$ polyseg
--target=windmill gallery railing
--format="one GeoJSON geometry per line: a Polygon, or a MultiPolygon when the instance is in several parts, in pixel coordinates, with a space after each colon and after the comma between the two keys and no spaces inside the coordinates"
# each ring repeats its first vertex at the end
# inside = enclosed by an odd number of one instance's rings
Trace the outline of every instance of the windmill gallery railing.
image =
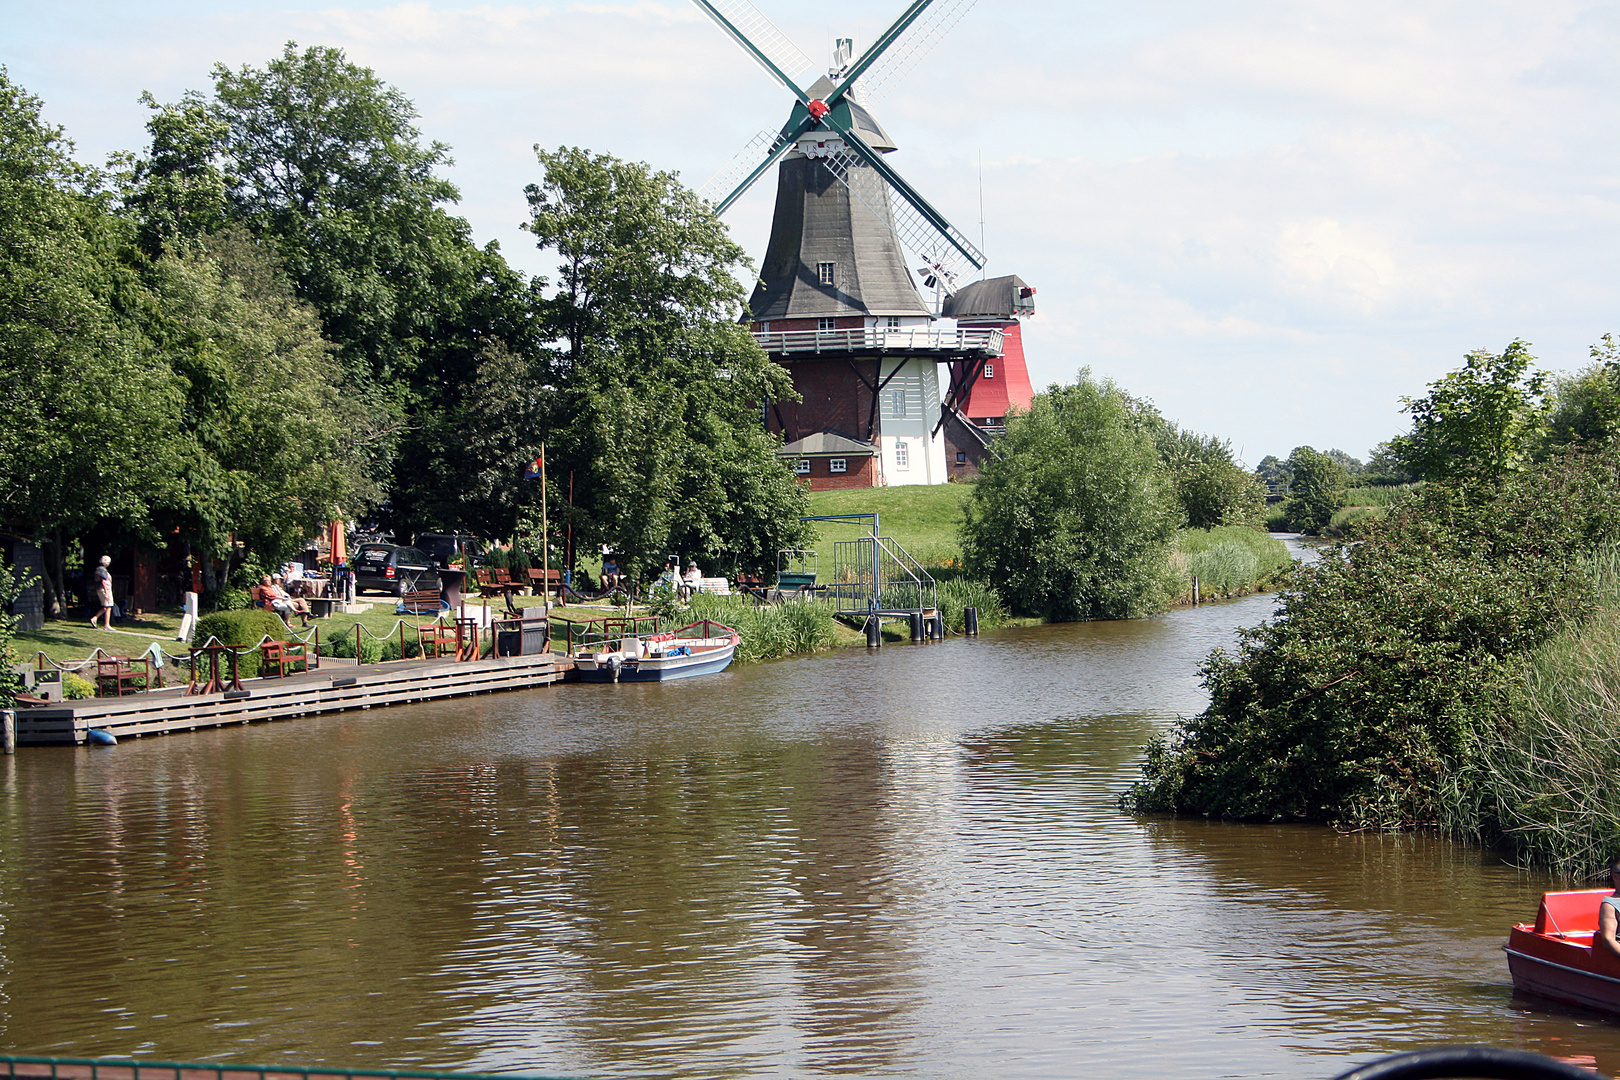
{"type": "Polygon", "coordinates": [[[954,357],[999,357],[1003,351],[1003,332],[995,329],[951,330],[926,327],[868,327],[829,330],[757,331],[753,335],[767,354],[870,354],[874,353],[930,355],[945,354],[954,357]]]}

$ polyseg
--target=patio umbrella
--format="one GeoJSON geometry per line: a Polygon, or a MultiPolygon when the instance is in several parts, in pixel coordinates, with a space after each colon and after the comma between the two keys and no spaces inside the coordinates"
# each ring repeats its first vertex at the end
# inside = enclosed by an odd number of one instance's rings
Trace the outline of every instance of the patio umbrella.
{"type": "Polygon", "coordinates": [[[342,564],[347,561],[346,540],[346,527],[344,522],[342,520],[330,522],[330,560],[335,565],[342,564]]]}

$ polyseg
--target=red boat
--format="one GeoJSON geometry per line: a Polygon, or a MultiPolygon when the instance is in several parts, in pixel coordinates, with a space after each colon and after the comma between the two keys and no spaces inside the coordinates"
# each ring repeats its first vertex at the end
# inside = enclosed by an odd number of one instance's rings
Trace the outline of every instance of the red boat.
{"type": "Polygon", "coordinates": [[[1609,889],[1545,893],[1534,925],[1514,925],[1505,948],[1515,989],[1521,991],[1614,1014],[1620,1014],[1620,958],[1605,950],[1594,950],[1592,940],[1597,927],[1600,901],[1613,892],[1609,889]]]}

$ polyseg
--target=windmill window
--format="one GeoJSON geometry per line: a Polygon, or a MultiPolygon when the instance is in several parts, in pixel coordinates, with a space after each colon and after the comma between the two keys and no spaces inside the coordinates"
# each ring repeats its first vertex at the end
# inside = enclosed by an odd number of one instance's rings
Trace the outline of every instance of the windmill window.
{"type": "Polygon", "coordinates": [[[836,318],[820,318],[818,321],[818,331],[825,332],[829,332],[836,329],[836,318]]]}
{"type": "Polygon", "coordinates": [[[811,463],[809,459],[801,458],[795,462],[795,472],[798,474],[809,474],[811,470],[811,463]]]}
{"type": "Polygon", "coordinates": [[[901,325],[899,316],[890,315],[886,319],[886,326],[891,329],[898,329],[901,325]]]}
{"type": "Polygon", "coordinates": [[[829,472],[835,474],[847,472],[847,463],[846,459],[835,458],[829,460],[829,472]]]}
{"type": "Polygon", "coordinates": [[[905,390],[901,389],[891,389],[890,394],[890,410],[895,417],[905,417],[907,413],[905,390]]]}
{"type": "Polygon", "coordinates": [[[967,459],[966,453],[962,451],[958,451],[956,454],[956,463],[959,465],[965,464],[967,459]]]}
{"type": "Polygon", "coordinates": [[[818,279],[820,284],[830,286],[835,285],[835,268],[836,264],[833,262],[819,262],[817,265],[818,279]]]}
{"type": "Polygon", "coordinates": [[[900,441],[895,444],[895,460],[897,469],[909,469],[909,447],[907,442],[900,441]]]}
{"type": "Polygon", "coordinates": [[[989,363],[984,365],[983,373],[983,377],[987,379],[993,378],[994,374],[994,365],[989,363]]]}

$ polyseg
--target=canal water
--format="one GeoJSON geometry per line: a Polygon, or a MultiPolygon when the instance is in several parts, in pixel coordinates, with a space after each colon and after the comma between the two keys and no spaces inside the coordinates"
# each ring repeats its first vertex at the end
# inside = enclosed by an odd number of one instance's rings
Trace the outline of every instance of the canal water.
{"type": "Polygon", "coordinates": [[[1115,806],[1152,734],[1203,706],[1198,663],[1272,610],[1264,596],[1137,621],[1014,630],[938,644],[850,650],[745,667],[682,685],[579,686],[130,742],[108,750],[28,748],[0,765],[0,1049],[20,1053],[374,1067],[435,1067],[594,1077],[857,1076],[1187,1078],[1254,1076],[1324,1077],[1392,1051],[1463,1041],[1523,1047],[1620,1070],[1620,1025],[1513,997],[1501,949],[1509,923],[1529,918],[1548,880],[1429,836],[1341,835],[1326,829],[1131,818],[1115,806]]]}

